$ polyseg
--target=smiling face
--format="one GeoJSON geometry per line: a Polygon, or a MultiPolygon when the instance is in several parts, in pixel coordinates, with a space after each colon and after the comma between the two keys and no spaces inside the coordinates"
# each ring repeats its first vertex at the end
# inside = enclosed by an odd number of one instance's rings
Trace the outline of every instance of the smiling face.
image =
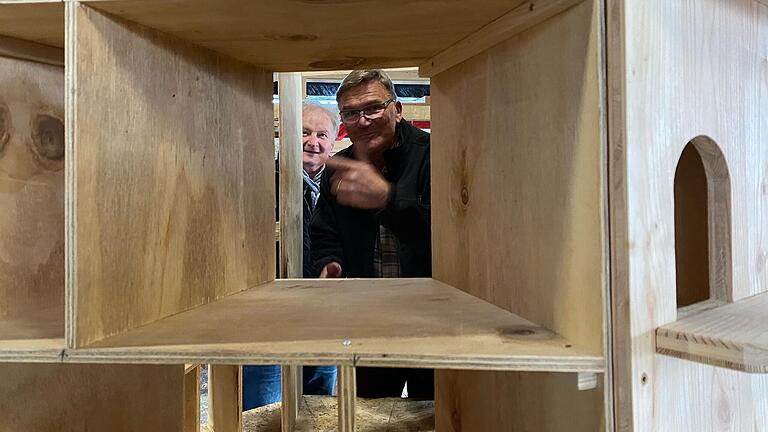
{"type": "MultiPolygon", "coordinates": [[[[388,105],[385,109],[381,117],[373,119],[366,118],[363,114],[356,122],[345,122],[344,124],[350,139],[355,146],[355,151],[360,151],[369,159],[373,159],[394,145],[396,124],[402,119],[402,106],[399,101],[388,105]]],[[[372,80],[356,87],[351,88],[343,93],[339,99],[339,107],[341,111],[360,109],[381,104],[393,98],[381,83],[372,80]]]]}
{"type": "Polygon", "coordinates": [[[333,124],[326,114],[319,109],[305,108],[302,115],[303,129],[303,167],[309,176],[313,177],[321,170],[329,156],[334,144],[337,133],[333,128],[333,124]]]}

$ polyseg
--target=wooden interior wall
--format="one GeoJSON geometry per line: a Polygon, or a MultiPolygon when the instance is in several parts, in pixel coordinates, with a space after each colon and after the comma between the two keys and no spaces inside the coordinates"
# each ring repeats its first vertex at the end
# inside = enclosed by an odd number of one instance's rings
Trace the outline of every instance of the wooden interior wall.
{"type": "Polygon", "coordinates": [[[5,320],[1,329],[4,339],[40,337],[63,337],[64,301],[64,74],[63,68],[0,57],[0,176],[0,293],[0,317],[5,320]],[[17,327],[12,323],[17,320],[38,319],[42,321],[36,328],[46,334],[13,334],[14,328],[23,332],[31,329],[27,326],[17,327]]]}
{"type": "Polygon", "coordinates": [[[25,364],[1,364],[0,369],[0,412],[2,416],[0,423],[0,432],[71,432],[94,431],[126,432],[147,431],[183,432],[183,405],[184,369],[182,365],[172,366],[25,364]]]}
{"type": "Polygon", "coordinates": [[[665,0],[630,0],[613,4],[614,18],[626,21],[624,37],[611,25],[613,39],[624,40],[624,46],[615,46],[614,59],[626,59],[612,64],[614,76],[620,75],[608,100],[623,101],[627,114],[611,117],[610,130],[621,131],[611,137],[612,179],[626,179],[626,183],[611,180],[611,197],[622,197],[612,203],[613,224],[624,226],[613,234],[612,245],[623,243],[628,247],[616,249],[614,293],[629,307],[629,313],[616,313],[618,351],[622,364],[616,368],[629,371],[617,383],[624,409],[620,411],[622,430],[695,432],[718,431],[763,431],[768,423],[768,375],[752,375],[655,354],[654,328],[676,320],[673,180],[675,168],[684,146],[695,136],[707,136],[719,145],[728,164],[731,180],[732,224],[733,296],[735,301],[768,289],[768,191],[765,180],[768,173],[768,7],[765,1],[741,0],[672,2],[665,0]]]}
{"type": "Polygon", "coordinates": [[[677,165],[674,180],[675,220],[674,232],[675,238],[676,286],[676,299],[678,308],[706,300],[710,298],[709,275],[709,254],[707,177],[702,159],[695,146],[691,142],[684,149],[677,165]]]}
{"type": "Polygon", "coordinates": [[[74,92],[72,124],[73,131],[72,182],[67,184],[73,202],[71,220],[74,237],[67,251],[73,270],[70,293],[76,326],[69,335],[70,344],[79,346],[275,279],[275,215],[272,113],[272,74],[134,24],[124,22],[77,3],[68,4],[69,60],[74,61],[69,82],[74,92]]]}
{"type": "MultiPolygon", "coordinates": [[[[578,345],[602,356],[605,277],[603,166],[605,148],[603,130],[601,9],[598,2],[587,1],[432,78],[432,106],[433,276],[564,335],[578,345]]],[[[577,392],[576,375],[437,371],[436,427],[448,431],[475,431],[479,430],[598,431],[603,426],[603,388],[577,392]]]]}

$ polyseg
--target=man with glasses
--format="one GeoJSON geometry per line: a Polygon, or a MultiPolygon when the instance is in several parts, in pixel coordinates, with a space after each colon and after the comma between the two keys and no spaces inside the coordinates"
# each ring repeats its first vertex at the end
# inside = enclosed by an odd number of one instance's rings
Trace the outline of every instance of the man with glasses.
{"type": "MultiPolygon", "coordinates": [[[[355,70],[342,81],[336,96],[341,118],[353,145],[327,161],[326,173],[321,182],[321,195],[310,229],[313,265],[321,277],[361,277],[386,278],[431,276],[430,167],[430,135],[402,119],[402,105],[397,99],[393,83],[384,71],[378,70],[355,70]]],[[[358,394],[363,397],[400,397],[406,381],[409,396],[432,398],[434,389],[433,371],[422,369],[357,368],[358,394]]]]}

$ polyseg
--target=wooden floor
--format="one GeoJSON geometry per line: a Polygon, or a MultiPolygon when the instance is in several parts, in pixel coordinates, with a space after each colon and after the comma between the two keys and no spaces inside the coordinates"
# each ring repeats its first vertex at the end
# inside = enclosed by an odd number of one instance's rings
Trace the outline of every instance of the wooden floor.
{"type": "MultiPolygon", "coordinates": [[[[434,402],[396,398],[368,399],[358,398],[356,406],[357,432],[434,432],[434,402]]],[[[303,396],[301,404],[301,410],[297,425],[296,432],[329,432],[338,430],[337,401],[336,397],[322,396],[303,396]]],[[[243,414],[243,432],[280,432],[280,402],[248,411],[243,414]]]]}

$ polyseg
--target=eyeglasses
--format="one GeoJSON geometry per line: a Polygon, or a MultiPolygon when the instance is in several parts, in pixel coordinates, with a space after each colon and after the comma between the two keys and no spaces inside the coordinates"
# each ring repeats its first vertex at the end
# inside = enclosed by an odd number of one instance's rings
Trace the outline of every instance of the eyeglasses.
{"type": "Polygon", "coordinates": [[[345,123],[352,124],[356,123],[360,118],[362,116],[369,120],[381,118],[386,108],[392,103],[396,101],[396,99],[391,99],[382,103],[366,107],[361,109],[347,110],[340,111],[341,120],[345,123]]]}

